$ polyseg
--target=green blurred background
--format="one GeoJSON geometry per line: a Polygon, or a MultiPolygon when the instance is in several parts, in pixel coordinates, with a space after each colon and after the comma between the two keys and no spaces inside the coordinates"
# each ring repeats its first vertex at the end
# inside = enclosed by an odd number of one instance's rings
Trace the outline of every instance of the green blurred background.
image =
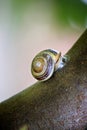
{"type": "Polygon", "coordinates": [[[87,25],[87,0],[0,0],[0,101],[2,101],[8,98],[36,82],[36,80],[32,77],[31,72],[31,62],[34,56],[40,51],[44,49],[51,48],[61,51],[63,56],[67,51],[68,51],[83,32],[86,29],[87,25]]]}

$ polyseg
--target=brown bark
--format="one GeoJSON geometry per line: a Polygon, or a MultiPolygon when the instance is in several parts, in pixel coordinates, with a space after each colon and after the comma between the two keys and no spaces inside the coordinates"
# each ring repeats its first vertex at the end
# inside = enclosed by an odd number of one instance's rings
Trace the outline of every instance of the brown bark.
{"type": "Polygon", "coordinates": [[[50,79],[45,82],[38,82],[30,87],[11,98],[5,101],[0,104],[0,130],[86,130],[87,124],[87,29],[80,38],[68,52],[67,55],[70,59],[67,63],[65,67],[58,71],[54,73],[54,74],[51,79],[50,79]]]}

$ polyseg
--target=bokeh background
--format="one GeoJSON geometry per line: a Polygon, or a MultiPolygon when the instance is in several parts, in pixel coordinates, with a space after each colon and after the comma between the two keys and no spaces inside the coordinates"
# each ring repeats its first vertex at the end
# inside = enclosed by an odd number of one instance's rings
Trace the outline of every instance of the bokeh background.
{"type": "Polygon", "coordinates": [[[71,47],[72,47],[75,42],[84,31],[86,29],[87,25],[87,0],[0,0],[0,102],[10,97],[23,90],[31,85],[37,81],[32,77],[31,72],[31,62],[33,58],[36,54],[42,50],[50,48],[61,51],[63,56],[71,47]]]}

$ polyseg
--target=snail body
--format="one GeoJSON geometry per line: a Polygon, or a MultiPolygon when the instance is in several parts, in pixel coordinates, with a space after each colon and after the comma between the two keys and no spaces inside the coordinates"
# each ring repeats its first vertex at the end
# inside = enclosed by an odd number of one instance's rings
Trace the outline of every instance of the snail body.
{"type": "Polygon", "coordinates": [[[61,59],[61,52],[59,52],[49,49],[42,51],[36,55],[32,62],[31,68],[31,72],[34,77],[38,80],[41,81],[45,81],[49,79],[53,74],[53,72],[57,70],[59,68],[59,64],[61,59]]]}

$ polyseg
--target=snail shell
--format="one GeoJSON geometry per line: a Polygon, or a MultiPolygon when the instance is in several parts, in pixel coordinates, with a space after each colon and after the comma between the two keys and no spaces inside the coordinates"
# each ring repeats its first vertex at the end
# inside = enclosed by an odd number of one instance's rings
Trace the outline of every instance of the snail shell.
{"type": "Polygon", "coordinates": [[[31,72],[32,74],[37,80],[44,81],[48,79],[52,76],[53,72],[57,70],[58,68],[59,61],[61,58],[61,52],[59,52],[49,49],[42,51],[36,55],[32,62],[31,68],[31,72]]]}

